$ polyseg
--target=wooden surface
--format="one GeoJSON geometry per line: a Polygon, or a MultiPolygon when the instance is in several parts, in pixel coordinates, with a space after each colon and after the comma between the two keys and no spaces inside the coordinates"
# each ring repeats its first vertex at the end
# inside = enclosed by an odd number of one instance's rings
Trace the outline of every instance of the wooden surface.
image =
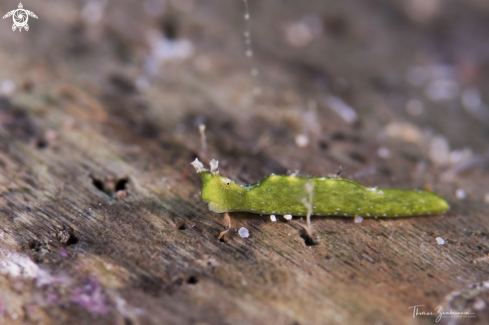
{"type": "MultiPolygon", "coordinates": [[[[466,3],[443,3],[414,15],[412,5],[383,1],[312,2],[272,1],[250,3],[255,57],[252,63],[244,57],[242,1],[168,1],[163,13],[153,1],[146,1],[147,10],[138,2],[108,3],[98,23],[82,1],[32,2],[23,6],[40,17],[29,20],[30,31],[11,32],[11,21],[1,20],[0,33],[0,238],[0,323],[15,324],[435,324],[435,316],[414,315],[411,306],[424,305],[419,311],[434,312],[435,307],[473,313],[471,318],[443,317],[442,324],[489,324],[489,244],[489,197],[487,105],[471,111],[461,93],[470,88],[488,101],[487,2],[474,0],[466,3]],[[307,246],[299,219],[271,221],[269,217],[243,213],[232,214],[233,228],[222,243],[216,238],[226,225],[223,216],[210,212],[199,197],[201,182],[189,163],[195,159],[219,158],[221,173],[245,185],[269,174],[299,169],[302,175],[328,175],[344,165],[343,175],[370,186],[431,189],[446,198],[453,208],[443,216],[379,219],[313,218],[313,232],[318,245],[307,246]],[[193,49],[189,57],[162,59],[154,43],[160,33],[191,42],[193,49]],[[320,30],[309,43],[297,48],[285,35],[293,22],[320,23],[320,30]],[[348,123],[328,105],[327,95],[341,99],[355,110],[359,119],[348,123]],[[452,82],[447,100],[435,100],[428,89],[452,82]],[[420,85],[413,84],[413,65],[431,73],[420,85]],[[206,124],[207,152],[203,154],[197,125],[206,124]],[[299,148],[293,139],[300,134],[308,134],[309,146],[299,148]],[[242,239],[236,229],[247,227],[251,237],[242,239]],[[252,66],[260,70],[259,78],[249,76],[252,66]],[[259,97],[251,95],[254,87],[263,89],[259,97]],[[465,147],[461,160],[455,160],[465,147]]],[[[17,7],[14,1],[0,3],[2,14],[17,7]]]]}

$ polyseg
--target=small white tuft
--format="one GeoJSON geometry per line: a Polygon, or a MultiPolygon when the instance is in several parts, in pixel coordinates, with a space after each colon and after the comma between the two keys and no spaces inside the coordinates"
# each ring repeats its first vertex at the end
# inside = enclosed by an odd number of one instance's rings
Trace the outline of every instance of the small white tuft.
{"type": "Polygon", "coordinates": [[[359,216],[355,216],[354,222],[357,223],[362,223],[363,221],[363,217],[359,216]]]}
{"type": "Polygon", "coordinates": [[[238,231],[239,235],[243,238],[248,238],[249,236],[249,230],[247,228],[243,227],[241,227],[238,231]]]}
{"type": "Polygon", "coordinates": [[[270,218],[272,222],[276,222],[277,220],[275,215],[270,215],[270,218]]]}
{"type": "Polygon", "coordinates": [[[292,219],[292,215],[289,214],[287,215],[282,216],[287,220],[291,220],[292,219]]]}
{"type": "Polygon", "coordinates": [[[211,170],[210,170],[212,174],[218,174],[219,172],[218,167],[219,161],[218,161],[214,159],[213,158],[210,162],[210,164],[211,170]]]}
{"type": "Polygon", "coordinates": [[[444,245],[445,244],[445,240],[443,238],[439,237],[436,238],[438,244],[440,245],[444,245]]]}
{"type": "Polygon", "coordinates": [[[202,173],[200,172],[209,171],[204,167],[203,163],[198,160],[198,158],[197,158],[191,163],[196,170],[197,173],[202,173]]]}

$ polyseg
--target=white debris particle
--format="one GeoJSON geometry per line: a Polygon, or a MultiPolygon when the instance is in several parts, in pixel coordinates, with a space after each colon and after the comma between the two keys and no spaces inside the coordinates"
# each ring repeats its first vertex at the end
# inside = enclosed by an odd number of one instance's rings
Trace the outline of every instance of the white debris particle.
{"type": "Polygon", "coordinates": [[[277,220],[275,215],[270,215],[270,218],[272,222],[276,222],[277,220]]]}
{"type": "Polygon", "coordinates": [[[107,0],[103,1],[90,1],[86,3],[81,12],[81,16],[83,20],[87,23],[91,25],[95,25],[101,21],[104,15],[104,10],[107,3],[107,0]]]}
{"type": "Polygon", "coordinates": [[[484,309],[485,309],[486,305],[485,301],[478,297],[477,296],[476,300],[473,305],[474,310],[480,311],[484,309]]]}
{"type": "Polygon", "coordinates": [[[409,17],[416,22],[423,23],[429,21],[433,18],[440,12],[443,2],[439,0],[413,0],[409,1],[404,1],[404,7],[406,12],[409,17]]]}
{"type": "Polygon", "coordinates": [[[335,96],[329,95],[324,97],[324,101],[326,105],[341,117],[346,123],[351,124],[355,123],[359,119],[355,109],[346,104],[343,100],[335,96]]]}
{"type": "Polygon", "coordinates": [[[146,13],[153,16],[157,17],[161,15],[165,10],[166,9],[166,5],[165,1],[151,0],[145,0],[144,3],[144,8],[146,13]]]}
{"type": "Polygon", "coordinates": [[[14,92],[16,87],[15,83],[12,80],[6,79],[0,82],[0,94],[5,95],[10,95],[14,92]]]}
{"type": "Polygon", "coordinates": [[[429,156],[431,160],[434,164],[439,165],[447,164],[449,162],[450,156],[449,158],[450,152],[450,146],[447,139],[442,136],[434,136],[430,143],[429,156]]]}
{"type": "Polygon", "coordinates": [[[292,219],[292,215],[284,215],[283,217],[287,220],[291,220],[292,219]]]}
{"type": "Polygon", "coordinates": [[[312,33],[306,24],[300,22],[298,23],[294,23],[290,24],[285,27],[285,36],[287,41],[291,46],[298,47],[302,47],[308,44],[312,41],[313,37],[312,33]]]}
{"type": "Polygon", "coordinates": [[[384,159],[387,159],[391,157],[391,153],[390,150],[384,147],[380,147],[377,151],[378,156],[384,159]]]}
{"type": "Polygon", "coordinates": [[[355,216],[354,221],[356,223],[362,223],[363,221],[363,217],[359,216],[355,216]]]}
{"type": "Polygon", "coordinates": [[[462,93],[462,95],[461,99],[465,109],[470,112],[474,112],[478,110],[482,103],[481,95],[479,89],[475,87],[470,87],[465,89],[462,93]]]}
{"type": "Polygon", "coordinates": [[[450,152],[449,159],[451,164],[456,164],[461,163],[468,160],[473,157],[473,153],[471,148],[465,148],[462,150],[454,150],[450,152]]]}
{"type": "Polygon", "coordinates": [[[295,316],[295,312],[291,309],[287,309],[286,312],[289,317],[292,318],[295,316]]]}
{"type": "Polygon", "coordinates": [[[440,245],[444,245],[445,244],[445,240],[443,238],[439,237],[436,238],[438,244],[440,245]]]}
{"type": "Polygon", "coordinates": [[[248,238],[249,236],[249,232],[247,228],[243,227],[241,227],[238,232],[241,237],[244,238],[248,238]]]}
{"type": "Polygon", "coordinates": [[[410,99],[406,104],[406,110],[410,115],[414,116],[418,116],[422,114],[423,112],[423,105],[421,101],[416,99],[410,99]]]}
{"type": "Polygon", "coordinates": [[[456,197],[459,199],[464,199],[466,197],[466,193],[464,189],[457,189],[455,193],[456,197]]]}
{"type": "Polygon", "coordinates": [[[52,276],[47,271],[42,269],[35,263],[26,255],[17,253],[0,250],[0,274],[5,274],[14,277],[22,276],[24,278],[31,278],[36,279],[38,287],[39,286],[52,283],[54,281],[52,276]]]}
{"type": "Polygon", "coordinates": [[[152,30],[147,32],[147,42],[150,48],[150,52],[144,64],[144,71],[148,74],[157,74],[160,66],[170,62],[180,62],[185,60],[192,56],[194,52],[194,47],[192,41],[185,39],[168,39],[157,30],[152,30]]]}
{"type": "Polygon", "coordinates": [[[459,86],[457,82],[453,80],[447,79],[439,79],[434,81],[427,85],[425,89],[425,93],[427,97],[431,100],[436,102],[448,100],[452,100],[458,97],[459,93],[459,86]]]}
{"type": "Polygon", "coordinates": [[[295,142],[298,148],[303,148],[307,147],[309,143],[309,139],[307,135],[301,134],[300,134],[295,137],[295,142]]]}
{"type": "Polygon", "coordinates": [[[399,123],[393,122],[386,125],[385,131],[388,137],[396,139],[401,139],[406,142],[415,143],[420,143],[422,139],[422,133],[420,129],[416,126],[410,123],[399,123]]]}
{"type": "Polygon", "coordinates": [[[489,204],[489,193],[486,193],[484,197],[484,201],[485,203],[489,204]]]}
{"type": "Polygon", "coordinates": [[[321,124],[317,121],[319,121],[317,114],[317,105],[316,101],[312,100],[310,100],[307,105],[308,111],[303,114],[302,116],[305,130],[307,130],[313,134],[318,136],[321,135],[321,124]]]}
{"type": "MultiPolygon", "coordinates": [[[[144,77],[142,76],[138,76],[135,82],[135,84],[136,88],[141,92],[143,92],[147,90],[150,86],[150,84],[148,80],[144,77]]],[[[180,124],[184,126],[185,128],[184,124],[180,124]]]]}
{"type": "Polygon", "coordinates": [[[482,100],[481,94],[478,88],[474,87],[466,88],[462,93],[462,103],[464,108],[468,113],[481,120],[485,122],[489,119],[489,111],[488,107],[482,100]]]}
{"type": "Polygon", "coordinates": [[[300,48],[305,46],[309,44],[315,37],[319,36],[322,32],[322,27],[323,23],[320,17],[315,15],[310,15],[302,18],[301,20],[287,24],[284,29],[285,35],[286,40],[291,46],[300,48]]]}

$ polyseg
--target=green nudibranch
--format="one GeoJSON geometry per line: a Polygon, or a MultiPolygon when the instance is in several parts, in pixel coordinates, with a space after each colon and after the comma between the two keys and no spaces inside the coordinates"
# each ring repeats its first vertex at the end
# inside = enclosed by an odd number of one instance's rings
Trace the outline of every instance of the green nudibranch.
{"type": "Polygon", "coordinates": [[[202,193],[202,200],[207,202],[210,210],[217,213],[228,212],[249,212],[261,214],[269,214],[303,216],[307,216],[308,210],[302,201],[308,197],[305,188],[306,184],[312,184],[314,193],[312,204],[312,215],[321,216],[343,216],[352,217],[356,216],[369,217],[395,217],[439,214],[449,210],[449,205],[445,199],[429,191],[417,190],[405,190],[385,188],[368,187],[349,179],[338,177],[304,177],[293,175],[271,175],[253,184],[246,186],[242,186],[227,178],[220,175],[218,169],[218,161],[214,160],[210,162],[211,170],[207,170],[197,158],[192,164],[203,180],[202,193]]]}

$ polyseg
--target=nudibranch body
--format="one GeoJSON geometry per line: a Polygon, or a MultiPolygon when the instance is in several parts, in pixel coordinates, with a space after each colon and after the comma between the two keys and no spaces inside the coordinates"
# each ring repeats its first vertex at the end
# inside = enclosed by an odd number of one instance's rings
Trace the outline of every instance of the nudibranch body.
{"type": "Polygon", "coordinates": [[[207,202],[210,210],[218,213],[227,212],[249,212],[263,214],[306,216],[308,211],[303,199],[308,197],[305,188],[308,183],[313,186],[312,215],[321,216],[330,216],[395,217],[440,214],[449,209],[448,203],[441,197],[429,191],[417,190],[405,190],[384,188],[368,187],[349,179],[338,177],[304,177],[293,175],[271,175],[253,184],[246,186],[242,186],[227,178],[220,175],[218,169],[218,161],[214,160],[210,161],[211,171],[207,170],[197,158],[192,164],[203,180],[202,193],[202,199],[207,202]]]}

